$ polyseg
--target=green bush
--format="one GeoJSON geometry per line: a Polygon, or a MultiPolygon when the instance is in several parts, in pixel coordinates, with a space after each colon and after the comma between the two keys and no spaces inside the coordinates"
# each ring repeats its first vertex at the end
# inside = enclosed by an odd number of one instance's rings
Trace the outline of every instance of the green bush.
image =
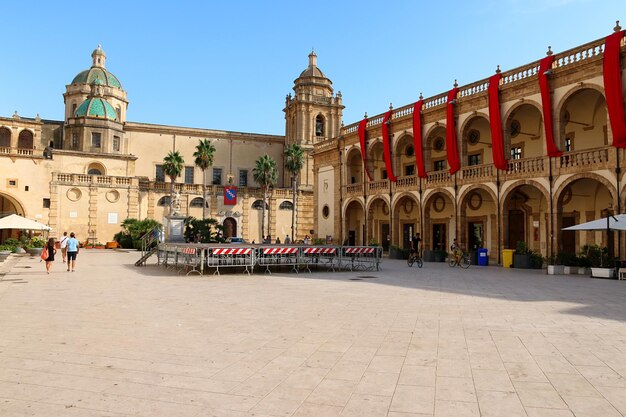
{"type": "Polygon", "coordinates": [[[315,245],[324,245],[326,244],[326,240],[323,238],[313,238],[312,240],[312,244],[315,245]]]}
{"type": "Polygon", "coordinates": [[[16,248],[16,246],[9,245],[5,244],[2,244],[4,245],[0,245],[0,251],[8,251],[15,252],[16,248]]]}
{"type": "Polygon", "coordinates": [[[525,255],[529,254],[529,250],[528,247],[524,241],[518,241],[516,245],[516,249],[515,254],[518,255],[525,255]]]}
{"type": "Polygon", "coordinates": [[[41,237],[37,236],[36,236],[31,239],[30,240],[29,244],[31,248],[43,248],[46,244],[46,240],[41,237]]]}
{"type": "Polygon", "coordinates": [[[530,262],[531,268],[538,269],[542,268],[543,264],[543,257],[538,253],[534,252],[530,252],[530,262]]]}
{"type": "Polygon", "coordinates": [[[195,242],[197,238],[200,243],[221,243],[225,242],[225,238],[223,236],[223,227],[215,218],[199,219],[189,216],[191,217],[186,218],[184,223],[185,227],[184,235],[187,242],[195,242]]]}
{"type": "Polygon", "coordinates": [[[133,218],[128,218],[121,223],[122,230],[114,235],[113,239],[123,248],[131,248],[140,249],[141,245],[140,240],[144,235],[158,227],[159,229],[162,227],[160,223],[153,219],[138,220],[133,218]],[[134,242],[140,242],[137,244],[134,242]]]}

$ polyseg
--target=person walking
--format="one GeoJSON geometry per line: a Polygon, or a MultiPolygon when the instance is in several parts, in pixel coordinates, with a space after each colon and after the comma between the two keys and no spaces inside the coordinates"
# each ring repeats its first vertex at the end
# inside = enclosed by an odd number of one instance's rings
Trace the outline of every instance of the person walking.
{"type": "Polygon", "coordinates": [[[63,236],[60,241],[60,246],[62,254],[63,263],[66,263],[67,249],[67,240],[70,238],[67,236],[67,232],[65,232],[64,231],[63,236]]]}
{"type": "Polygon", "coordinates": [[[286,235],[284,242],[287,245],[291,243],[291,240],[289,235],[286,235]]]}
{"type": "Polygon", "coordinates": [[[70,232],[70,237],[67,241],[67,271],[75,272],[75,264],[77,255],[79,251],[79,243],[75,236],[74,232],[70,232]]]}
{"type": "Polygon", "coordinates": [[[55,245],[55,241],[54,238],[49,238],[49,239],[46,245],[47,256],[45,260],[45,265],[47,274],[50,274],[50,271],[51,267],[53,261],[54,263],[54,257],[56,253],[55,245]]]}

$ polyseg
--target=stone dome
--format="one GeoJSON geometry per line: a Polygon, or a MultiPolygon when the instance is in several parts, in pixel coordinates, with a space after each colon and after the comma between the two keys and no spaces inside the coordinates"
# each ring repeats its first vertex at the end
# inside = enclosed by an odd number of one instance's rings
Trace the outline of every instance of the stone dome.
{"type": "Polygon", "coordinates": [[[326,78],[323,72],[318,68],[316,64],[316,60],[317,56],[313,50],[309,55],[309,66],[305,70],[301,72],[299,78],[304,77],[317,77],[326,78]]]}
{"type": "Polygon", "coordinates": [[[102,85],[119,88],[122,88],[121,84],[117,77],[105,69],[98,67],[93,67],[89,69],[81,72],[75,76],[71,83],[72,84],[91,84],[98,80],[102,83],[102,85]]]}
{"type": "Polygon", "coordinates": [[[106,99],[99,97],[90,97],[81,104],[76,110],[75,117],[86,117],[103,118],[115,121],[117,120],[117,113],[111,104],[106,99]]]}

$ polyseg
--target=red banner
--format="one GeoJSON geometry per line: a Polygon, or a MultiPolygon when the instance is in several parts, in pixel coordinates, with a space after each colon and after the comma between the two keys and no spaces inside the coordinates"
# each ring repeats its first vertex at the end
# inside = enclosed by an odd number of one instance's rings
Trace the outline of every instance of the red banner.
{"type": "Polygon", "coordinates": [[[394,182],[398,179],[394,176],[393,167],[391,156],[389,132],[390,119],[392,114],[392,110],[389,110],[384,116],[382,126],[382,135],[384,156],[385,164],[387,172],[387,175],[390,181],[394,182]]]}
{"type": "Polygon", "coordinates": [[[366,136],[367,118],[365,118],[359,122],[358,129],[358,134],[360,142],[361,151],[364,169],[366,174],[370,181],[373,180],[367,168],[366,155],[366,146],[367,148],[366,140],[366,136]]]}
{"type": "Polygon", "coordinates": [[[547,152],[548,156],[553,157],[559,157],[562,153],[556,146],[554,141],[553,118],[551,100],[551,95],[547,71],[551,70],[554,59],[554,55],[548,55],[540,61],[539,75],[538,73],[540,89],[543,113],[547,152]]]}
{"type": "Polygon", "coordinates": [[[501,73],[497,73],[490,77],[488,89],[489,105],[489,112],[492,146],[492,152],[494,164],[497,169],[503,170],[507,170],[507,162],[504,153],[503,136],[501,115],[499,89],[499,84],[501,77],[501,73]]]}
{"type": "Polygon", "coordinates": [[[460,164],[458,152],[456,128],[454,116],[454,105],[453,100],[456,100],[456,97],[458,90],[457,86],[449,91],[447,99],[446,136],[446,146],[447,160],[450,167],[450,174],[453,174],[460,169],[460,164]]]}
{"type": "Polygon", "coordinates": [[[419,101],[415,103],[413,111],[413,132],[414,150],[416,161],[416,167],[418,175],[421,179],[427,177],[426,171],[424,166],[423,157],[422,135],[421,112],[423,104],[423,100],[419,100],[419,101]]]}
{"type": "Polygon", "coordinates": [[[237,187],[235,186],[225,186],[224,189],[224,205],[236,205],[237,203],[237,187]]]}
{"type": "Polygon", "coordinates": [[[626,148],[626,125],[624,105],[620,57],[620,43],[624,36],[624,31],[617,31],[606,38],[604,53],[603,70],[604,84],[608,114],[612,131],[613,141],[613,146],[621,148],[626,148]]]}

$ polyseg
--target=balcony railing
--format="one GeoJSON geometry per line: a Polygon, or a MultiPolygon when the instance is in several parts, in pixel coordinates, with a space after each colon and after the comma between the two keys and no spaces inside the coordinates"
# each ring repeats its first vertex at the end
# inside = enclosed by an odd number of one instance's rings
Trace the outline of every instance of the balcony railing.
{"type": "Polygon", "coordinates": [[[23,157],[28,157],[43,158],[43,150],[37,149],[26,148],[6,147],[0,147],[0,155],[11,155],[23,157]]]}
{"type": "Polygon", "coordinates": [[[491,180],[494,176],[495,172],[495,167],[491,164],[484,164],[482,165],[475,165],[463,167],[461,169],[461,179],[465,182],[476,182],[487,181],[491,180]]]}
{"type": "Polygon", "coordinates": [[[378,193],[381,191],[385,191],[383,190],[389,191],[389,180],[387,179],[383,179],[381,180],[374,181],[368,183],[368,193],[378,193]]]}
{"type": "Polygon", "coordinates": [[[404,190],[417,189],[419,182],[419,178],[416,176],[406,176],[402,177],[398,177],[396,182],[394,187],[398,190],[404,190]]]}
{"type": "Polygon", "coordinates": [[[345,186],[346,194],[347,197],[362,196],[363,194],[363,186],[362,182],[357,184],[352,184],[345,186]]]}
{"type": "Polygon", "coordinates": [[[63,184],[72,185],[89,185],[93,184],[105,186],[118,186],[127,187],[133,185],[138,185],[138,180],[130,177],[93,175],[57,173],[53,173],[53,181],[63,184]]]}
{"type": "Polygon", "coordinates": [[[436,187],[450,185],[452,184],[452,178],[449,170],[442,170],[440,171],[432,171],[427,173],[426,183],[428,187],[429,186],[436,187]]]}
{"type": "Polygon", "coordinates": [[[542,157],[519,159],[509,160],[507,165],[506,178],[511,179],[525,177],[533,177],[544,176],[546,175],[547,161],[547,157],[542,157]]]}
{"type": "Polygon", "coordinates": [[[600,168],[604,165],[609,162],[609,147],[605,147],[564,153],[556,161],[556,166],[558,173],[563,173],[577,171],[583,168],[587,168],[595,167],[600,168]]]}

